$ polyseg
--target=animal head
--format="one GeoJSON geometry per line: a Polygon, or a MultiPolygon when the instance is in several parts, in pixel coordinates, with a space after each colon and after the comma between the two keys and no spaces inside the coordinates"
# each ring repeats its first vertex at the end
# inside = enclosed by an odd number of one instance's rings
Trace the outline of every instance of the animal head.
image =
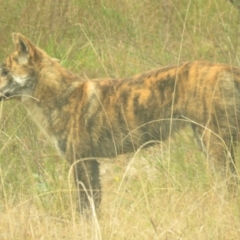
{"type": "Polygon", "coordinates": [[[44,62],[47,59],[51,60],[51,58],[43,51],[32,44],[31,41],[21,34],[19,33],[13,33],[13,39],[15,46],[15,51],[7,57],[3,63],[0,67],[0,100],[7,99],[14,97],[19,99],[23,96],[32,96],[35,87],[40,73],[41,65],[44,58],[44,62]]]}

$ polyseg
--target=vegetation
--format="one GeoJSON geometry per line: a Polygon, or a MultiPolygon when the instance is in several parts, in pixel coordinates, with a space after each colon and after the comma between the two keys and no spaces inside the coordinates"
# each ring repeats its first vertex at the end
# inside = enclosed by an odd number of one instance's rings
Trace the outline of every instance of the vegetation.
{"type": "MultiPolygon", "coordinates": [[[[187,130],[166,142],[151,148],[110,160],[102,160],[103,200],[100,217],[87,221],[75,211],[75,198],[69,165],[57,153],[50,143],[35,126],[19,103],[15,102],[1,102],[0,107],[0,239],[7,239],[172,239],[240,239],[240,195],[229,196],[225,182],[219,181],[209,168],[205,158],[193,140],[192,132],[187,130]]],[[[237,8],[226,0],[161,0],[123,0],[119,1],[107,0],[17,0],[0,0],[0,32],[1,60],[14,49],[11,37],[12,32],[20,32],[27,36],[52,56],[60,59],[63,65],[83,76],[91,78],[108,76],[123,77],[142,72],[161,65],[177,64],[184,61],[205,60],[239,65],[240,31],[240,14],[237,8]]]]}

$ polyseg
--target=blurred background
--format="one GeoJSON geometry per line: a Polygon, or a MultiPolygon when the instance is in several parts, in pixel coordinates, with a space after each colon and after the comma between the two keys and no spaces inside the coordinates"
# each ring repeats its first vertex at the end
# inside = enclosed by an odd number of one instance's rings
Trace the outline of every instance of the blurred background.
{"type": "Polygon", "coordinates": [[[21,0],[17,1],[11,0],[0,0],[1,7],[0,30],[1,35],[0,42],[1,50],[0,55],[1,59],[13,49],[11,38],[12,32],[21,32],[53,56],[61,59],[65,65],[79,72],[85,71],[92,75],[119,75],[124,76],[148,69],[160,65],[175,64],[180,61],[190,61],[198,59],[238,64],[238,49],[240,21],[238,9],[227,0],[190,0],[147,0],[143,1],[135,0],[123,0],[119,1],[109,0],[58,0],[54,1],[46,0],[21,0]]]}

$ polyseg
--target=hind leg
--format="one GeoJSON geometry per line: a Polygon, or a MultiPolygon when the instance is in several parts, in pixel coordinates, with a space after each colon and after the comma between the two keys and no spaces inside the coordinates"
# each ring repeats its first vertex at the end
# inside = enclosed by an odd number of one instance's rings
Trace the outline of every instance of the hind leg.
{"type": "Polygon", "coordinates": [[[206,155],[210,165],[214,170],[216,174],[220,173],[224,176],[228,178],[230,176],[229,175],[235,178],[235,180],[237,175],[236,173],[236,169],[234,151],[234,147],[236,140],[237,139],[233,136],[224,136],[220,137],[220,136],[212,132],[211,131],[195,125],[192,126],[192,127],[198,143],[206,155]]]}
{"type": "Polygon", "coordinates": [[[75,181],[78,189],[78,194],[80,206],[80,210],[81,212],[85,209],[86,209],[90,208],[92,203],[94,204],[95,209],[98,209],[101,202],[101,188],[99,174],[99,163],[95,160],[89,160],[85,161],[81,161],[76,164],[74,170],[75,181]]]}

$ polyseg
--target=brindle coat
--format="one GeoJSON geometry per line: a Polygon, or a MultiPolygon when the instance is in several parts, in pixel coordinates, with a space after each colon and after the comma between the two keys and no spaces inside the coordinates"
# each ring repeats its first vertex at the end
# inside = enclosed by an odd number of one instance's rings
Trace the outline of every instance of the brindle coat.
{"type": "Polygon", "coordinates": [[[120,154],[134,151],[139,148],[142,144],[156,140],[165,140],[174,133],[188,124],[192,125],[195,134],[200,145],[215,164],[216,168],[225,169],[228,161],[232,171],[235,172],[234,155],[233,147],[238,140],[240,121],[240,69],[229,65],[205,62],[189,62],[176,66],[161,67],[132,77],[121,79],[101,79],[93,80],[83,79],[77,75],[70,72],[57,61],[49,56],[20,33],[13,35],[16,50],[6,58],[0,69],[0,99],[19,99],[44,133],[50,137],[63,156],[71,163],[83,158],[89,158],[93,160],[79,161],[75,166],[75,176],[80,194],[82,207],[89,207],[87,194],[93,198],[97,208],[101,202],[101,192],[99,176],[99,164],[95,159],[102,157],[110,158],[120,154]],[[84,191],[83,184],[87,191],[84,191]]]}

